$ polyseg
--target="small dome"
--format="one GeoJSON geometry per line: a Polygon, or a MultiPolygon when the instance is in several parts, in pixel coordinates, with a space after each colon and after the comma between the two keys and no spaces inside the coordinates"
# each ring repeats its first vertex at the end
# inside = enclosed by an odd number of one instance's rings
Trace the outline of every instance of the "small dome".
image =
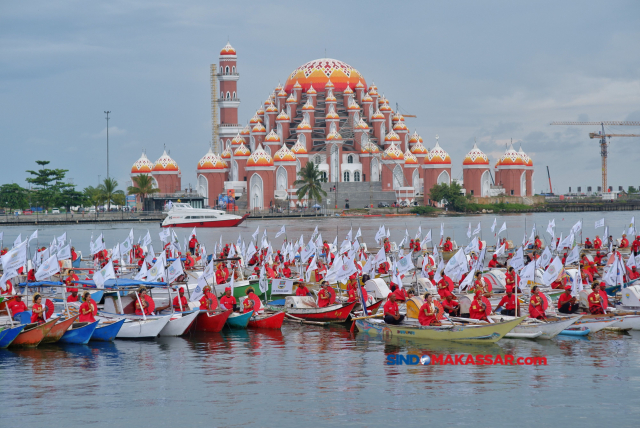
{"type": "Polygon", "coordinates": [[[280,81],[276,87],[275,86],[274,92],[278,93],[279,91],[283,89],[283,87],[280,83],[280,81]]]}
{"type": "Polygon", "coordinates": [[[333,89],[335,87],[333,83],[332,84],[331,80],[328,80],[326,84],[325,85],[325,89],[333,89]]]}
{"type": "Polygon", "coordinates": [[[348,84],[343,92],[345,94],[353,94],[354,92],[348,84]]]}
{"type": "Polygon", "coordinates": [[[358,89],[363,88],[365,87],[363,83],[359,80],[357,84],[356,83],[356,88],[358,89]]]}
{"type": "Polygon", "coordinates": [[[292,146],[291,150],[295,155],[299,155],[306,154],[308,153],[306,148],[305,147],[300,141],[301,140],[297,140],[293,147],[292,146]]]}
{"type": "Polygon", "coordinates": [[[376,110],[376,111],[372,116],[372,120],[384,120],[385,118],[385,116],[379,111],[381,110],[376,110]]]}
{"type": "Polygon", "coordinates": [[[334,96],[332,92],[328,94],[325,99],[325,102],[336,102],[337,100],[335,96],[334,96]]]}
{"type": "Polygon", "coordinates": [[[522,146],[520,146],[520,150],[518,152],[523,160],[526,166],[531,167],[533,167],[533,163],[531,158],[522,150],[522,146]]]}
{"type": "Polygon", "coordinates": [[[240,135],[250,135],[250,129],[249,125],[247,125],[240,131],[240,135]]]}
{"type": "Polygon", "coordinates": [[[475,143],[472,149],[465,157],[463,161],[463,165],[489,165],[489,160],[487,156],[478,148],[475,143]]]}
{"type": "Polygon", "coordinates": [[[408,129],[407,127],[403,121],[399,121],[394,124],[393,129],[395,131],[407,131],[408,133],[408,129]]]}
{"type": "Polygon", "coordinates": [[[287,93],[283,90],[285,89],[280,89],[278,93],[277,94],[278,97],[287,97],[287,93]]]}
{"type": "Polygon", "coordinates": [[[418,165],[419,163],[416,156],[413,154],[408,150],[404,153],[404,156],[405,164],[412,165],[418,165]]]}
{"type": "Polygon", "coordinates": [[[420,138],[420,137],[415,130],[414,132],[410,137],[408,141],[410,144],[414,144],[419,142],[420,138]]]}
{"type": "Polygon", "coordinates": [[[392,142],[400,142],[400,138],[392,129],[385,137],[384,139],[385,143],[392,142]]]}
{"type": "Polygon", "coordinates": [[[391,143],[391,145],[383,152],[382,157],[383,160],[404,160],[404,156],[401,150],[393,143],[391,143]]]}
{"type": "Polygon", "coordinates": [[[296,157],[294,153],[284,144],[274,155],[273,160],[276,162],[294,162],[296,161],[296,157]]]}
{"type": "Polygon", "coordinates": [[[312,103],[310,98],[307,98],[307,100],[305,104],[303,105],[302,110],[304,111],[308,111],[315,110],[315,108],[312,103]]]}
{"type": "Polygon", "coordinates": [[[497,164],[499,166],[525,166],[525,163],[520,154],[514,150],[512,143],[509,148],[503,155],[499,160],[497,164]]]}
{"type": "Polygon", "coordinates": [[[249,123],[250,125],[254,125],[263,121],[261,117],[259,117],[257,113],[250,119],[249,123]]]}
{"type": "Polygon", "coordinates": [[[392,110],[388,104],[389,103],[385,100],[384,104],[383,102],[379,109],[382,112],[392,112],[392,110]]]}
{"type": "Polygon", "coordinates": [[[262,132],[266,133],[266,128],[261,124],[263,123],[258,123],[253,127],[252,132],[253,133],[262,133],[262,132]]]}
{"type": "Polygon", "coordinates": [[[331,108],[327,114],[326,114],[325,118],[328,119],[339,119],[339,115],[332,109],[331,108]]]}
{"type": "Polygon", "coordinates": [[[410,150],[412,154],[417,155],[427,155],[429,152],[419,140],[416,144],[412,146],[410,150]]]}
{"type": "Polygon", "coordinates": [[[309,123],[304,119],[303,119],[297,127],[298,130],[310,130],[312,129],[309,123]]]}
{"type": "Polygon", "coordinates": [[[220,54],[222,56],[235,56],[236,54],[236,50],[231,46],[229,42],[221,49],[220,54]]]}
{"type": "Polygon", "coordinates": [[[197,168],[198,171],[207,170],[224,170],[227,166],[226,162],[218,156],[212,152],[211,147],[208,152],[202,157],[198,163],[197,168]]]}
{"type": "Polygon", "coordinates": [[[439,145],[439,142],[436,142],[436,145],[429,153],[424,159],[424,164],[431,164],[436,165],[440,164],[445,165],[451,165],[451,160],[449,154],[442,149],[439,145]]]}
{"type": "Polygon", "coordinates": [[[257,149],[252,153],[247,162],[247,167],[266,167],[274,165],[272,157],[263,149],[260,144],[257,149]]]}
{"type": "Polygon", "coordinates": [[[247,157],[251,155],[251,153],[247,147],[246,147],[243,142],[235,151],[234,153],[234,157],[247,157]]]}
{"type": "Polygon", "coordinates": [[[380,150],[379,150],[378,146],[374,144],[370,141],[369,140],[366,144],[361,147],[361,153],[369,153],[374,154],[379,153],[380,150]]]}
{"type": "Polygon", "coordinates": [[[264,103],[264,107],[267,107],[273,103],[273,101],[270,96],[269,98],[266,99],[264,103]]]}
{"type": "Polygon", "coordinates": [[[256,115],[261,116],[263,116],[265,112],[264,110],[265,109],[261,107],[256,111],[256,115]]]}
{"type": "Polygon", "coordinates": [[[238,133],[236,137],[234,137],[231,141],[232,146],[236,146],[240,145],[244,143],[244,139],[240,136],[240,133],[238,133]]]}
{"type": "Polygon", "coordinates": [[[154,172],[179,172],[179,168],[176,162],[169,156],[165,150],[160,158],[156,162],[153,169],[154,172]]]}
{"type": "Polygon", "coordinates": [[[373,100],[369,94],[367,93],[366,92],[362,99],[362,102],[365,103],[372,103],[373,101],[373,100]]]}
{"type": "Polygon", "coordinates": [[[356,111],[360,110],[360,106],[356,103],[358,102],[353,101],[353,102],[349,104],[348,109],[349,110],[356,111]]]}
{"type": "Polygon", "coordinates": [[[356,129],[366,130],[370,128],[369,127],[367,123],[361,118],[360,119],[356,125],[355,128],[356,129]]]}
{"type": "Polygon", "coordinates": [[[154,167],[153,163],[149,160],[144,152],[143,152],[141,156],[133,165],[131,170],[131,174],[146,174],[151,173],[154,167]]]}
{"type": "Polygon", "coordinates": [[[286,121],[290,120],[290,117],[286,114],[284,110],[281,111],[281,112],[276,118],[277,121],[286,121]]]}
{"type": "Polygon", "coordinates": [[[292,92],[289,96],[286,101],[288,103],[295,103],[297,102],[296,98],[292,92]]]}
{"type": "Polygon", "coordinates": [[[377,88],[374,86],[370,86],[368,94],[371,96],[376,96],[378,95],[377,88]]]}
{"type": "Polygon", "coordinates": [[[293,86],[294,89],[301,89],[302,87],[301,85],[297,80],[293,86]]]}
{"type": "Polygon", "coordinates": [[[265,142],[274,143],[280,143],[280,138],[273,128],[266,137],[265,140],[265,142]]]}
{"type": "Polygon", "coordinates": [[[332,132],[331,132],[326,136],[326,140],[329,141],[338,141],[342,140],[342,137],[338,132],[334,131],[332,132]]]}
{"type": "Polygon", "coordinates": [[[231,158],[231,151],[227,148],[221,153],[220,157],[225,160],[231,158]]]}
{"type": "Polygon", "coordinates": [[[277,113],[277,109],[273,103],[271,103],[267,108],[265,111],[268,113],[277,113]]]}
{"type": "Polygon", "coordinates": [[[314,88],[313,85],[310,85],[310,86],[306,92],[309,95],[313,95],[317,94],[317,92],[314,88]]]}

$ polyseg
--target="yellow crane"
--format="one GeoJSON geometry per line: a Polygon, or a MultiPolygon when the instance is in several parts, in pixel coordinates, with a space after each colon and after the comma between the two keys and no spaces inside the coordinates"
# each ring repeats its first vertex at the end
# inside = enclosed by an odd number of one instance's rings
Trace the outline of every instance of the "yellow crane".
{"type": "Polygon", "coordinates": [[[640,134],[606,134],[604,128],[605,125],[610,126],[640,126],[640,121],[612,121],[590,122],[577,122],[565,121],[563,122],[552,122],[551,125],[560,125],[601,126],[602,131],[597,133],[589,133],[590,139],[600,139],[600,150],[602,161],[602,191],[603,193],[608,191],[607,182],[607,168],[608,146],[607,138],[614,137],[640,137],[640,134]]]}

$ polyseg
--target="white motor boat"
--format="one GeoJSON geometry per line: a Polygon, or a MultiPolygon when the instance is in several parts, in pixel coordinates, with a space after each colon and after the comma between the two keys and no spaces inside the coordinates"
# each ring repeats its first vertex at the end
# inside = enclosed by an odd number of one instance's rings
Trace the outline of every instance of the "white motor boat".
{"type": "Polygon", "coordinates": [[[194,311],[181,313],[182,312],[176,312],[170,316],[170,320],[166,325],[160,332],[159,336],[181,336],[187,332],[199,314],[200,310],[192,310],[194,311]]]}
{"type": "Polygon", "coordinates": [[[171,319],[172,315],[158,316],[147,316],[145,320],[142,316],[135,315],[103,314],[101,313],[99,319],[103,320],[108,319],[126,319],[116,337],[117,339],[149,339],[157,337],[171,319]]]}
{"type": "Polygon", "coordinates": [[[249,212],[242,216],[226,213],[225,211],[205,208],[193,208],[189,203],[174,203],[169,211],[167,212],[167,216],[162,223],[162,227],[183,227],[187,228],[200,227],[235,227],[242,223],[249,215],[249,212]]]}

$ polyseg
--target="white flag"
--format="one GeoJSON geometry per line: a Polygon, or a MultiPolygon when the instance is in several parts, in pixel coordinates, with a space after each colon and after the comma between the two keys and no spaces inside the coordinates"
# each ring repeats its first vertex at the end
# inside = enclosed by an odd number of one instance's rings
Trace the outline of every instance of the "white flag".
{"type": "Polygon", "coordinates": [[[445,274],[451,277],[455,277],[458,273],[462,274],[468,271],[468,266],[466,257],[462,248],[450,259],[445,267],[445,274]]]}
{"type": "Polygon", "coordinates": [[[414,238],[414,239],[419,240],[421,239],[422,233],[421,226],[419,226],[418,230],[414,238]]]}
{"type": "Polygon", "coordinates": [[[633,216],[629,225],[629,228],[627,234],[631,236],[634,235],[635,235],[635,217],[633,216]]]}
{"type": "Polygon", "coordinates": [[[565,262],[565,266],[572,264],[579,261],[580,257],[579,256],[580,251],[580,247],[576,245],[571,251],[567,257],[565,262]]]}
{"type": "Polygon", "coordinates": [[[260,290],[263,294],[267,292],[269,283],[269,280],[266,274],[266,270],[264,265],[263,265],[260,270],[259,283],[259,288],[260,290]]]}
{"type": "Polygon", "coordinates": [[[66,260],[71,259],[71,253],[70,244],[69,244],[59,250],[57,254],[58,261],[59,260],[66,260]]]}
{"type": "Polygon", "coordinates": [[[534,263],[528,263],[521,272],[520,274],[521,278],[521,284],[526,284],[529,288],[533,286],[535,282],[535,274],[536,270],[535,265],[534,263]]]}
{"type": "Polygon", "coordinates": [[[444,223],[441,223],[440,236],[443,237],[444,235],[444,223]]]}
{"type": "Polygon", "coordinates": [[[480,233],[481,229],[481,223],[479,222],[477,227],[476,228],[473,232],[473,235],[476,235],[480,233]]]}
{"type": "Polygon", "coordinates": [[[401,275],[405,274],[410,270],[414,268],[414,266],[411,260],[410,256],[405,256],[398,260],[397,265],[398,270],[401,275]]]}
{"type": "Polygon", "coordinates": [[[602,219],[595,222],[595,229],[597,229],[605,226],[605,220],[603,217],[602,219]]]}
{"type": "Polygon", "coordinates": [[[151,282],[155,282],[159,280],[164,278],[165,269],[164,268],[164,257],[160,256],[157,259],[155,264],[148,270],[147,275],[147,281],[151,282]]]}
{"type": "Polygon", "coordinates": [[[19,275],[17,271],[15,270],[11,270],[13,271],[5,271],[0,279],[0,289],[4,291],[6,291],[7,285],[6,287],[6,282],[13,278],[18,276],[19,275]]]}
{"type": "Polygon", "coordinates": [[[494,255],[499,256],[504,255],[506,251],[506,244],[502,244],[496,251],[494,254],[494,255]]]}
{"type": "Polygon", "coordinates": [[[578,233],[582,228],[582,221],[580,220],[572,227],[571,231],[574,235],[578,233]]]}
{"type": "MultiPolygon", "coordinates": [[[[65,231],[61,236],[57,237],[57,241],[59,246],[64,244],[67,238],[67,235],[65,231]]],[[[37,238],[37,233],[36,236],[37,238]]]]}
{"type": "Polygon", "coordinates": [[[558,248],[559,251],[565,248],[571,248],[573,245],[574,239],[574,235],[572,231],[567,237],[560,241],[558,248]]]}
{"type": "Polygon", "coordinates": [[[203,272],[203,277],[208,280],[215,276],[215,262],[212,260],[205,268],[203,272]]]}
{"type": "Polygon", "coordinates": [[[198,279],[196,288],[192,291],[191,292],[190,302],[198,301],[204,294],[204,287],[208,285],[204,277],[205,276],[200,276],[198,279]]]}
{"type": "Polygon", "coordinates": [[[543,280],[547,286],[551,286],[551,284],[557,279],[563,268],[563,266],[560,258],[556,257],[547,268],[543,275],[543,280]]]}
{"type": "Polygon", "coordinates": [[[160,240],[163,242],[167,242],[169,239],[171,235],[171,231],[170,228],[164,228],[166,229],[162,229],[159,233],[160,240]]]}
{"type": "Polygon", "coordinates": [[[373,263],[374,267],[378,267],[382,263],[386,262],[386,255],[383,246],[378,252],[375,257],[374,256],[373,263]]]}
{"type": "MultiPolygon", "coordinates": [[[[315,254],[316,249],[315,245],[313,241],[309,241],[309,243],[302,249],[301,254],[301,259],[303,262],[307,260],[311,257],[311,255],[315,254]]],[[[314,263],[315,261],[315,256],[314,258],[314,263]]]]}
{"type": "Polygon", "coordinates": [[[518,270],[524,268],[524,254],[523,249],[521,246],[516,252],[515,256],[511,259],[509,264],[515,269],[518,270]]]}
{"type": "Polygon", "coordinates": [[[253,241],[257,241],[257,237],[259,232],[259,228],[258,226],[256,230],[252,235],[253,241]]]}
{"type": "MultiPolygon", "coordinates": [[[[32,234],[29,239],[28,241],[29,243],[33,240],[38,238],[38,230],[36,229],[32,234]]],[[[66,233],[65,234],[66,236],[66,233]]]]}
{"type": "Polygon", "coordinates": [[[147,233],[144,237],[142,245],[145,247],[146,247],[152,243],[152,239],[151,238],[150,233],[148,230],[147,233]]]}
{"type": "Polygon", "coordinates": [[[495,228],[497,224],[497,218],[494,218],[494,221],[491,227],[491,232],[493,233],[495,232],[495,228]]]}
{"type": "Polygon", "coordinates": [[[167,269],[167,284],[169,284],[176,280],[178,277],[184,274],[184,271],[182,265],[181,259],[178,258],[171,263],[167,269]]]}
{"type": "Polygon", "coordinates": [[[423,241],[423,246],[427,246],[425,245],[433,240],[432,239],[431,230],[429,230],[423,241]]]}
{"type": "Polygon", "coordinates": [[[135,275],[134,279],[137,280],[143,280],[146,278],[148,270],[146,262],[144,263],[143,263],[139,272],[135,275]]]}
{"type": "Polygon", "coordinates": [[[21,238],[21,232],[15,240],[13,244],[13,247],[15,247],[19,246],[22,241],[21,238]]]}
{"type": "Polygon", "coordinates": [[[38,269],[35,275],[37,281],[41,281],[55,274],[60,272],[58,260],[56,255],[53,255],[44,262],[38,269]]]}
{"type": "Polygon", "coordinates": [[[112,261],[108,261],[110,262],[103,268],[98,271],[94,274],[93,279],[97,287],[101,289],[104,288],[104,285],[108,279],[115,279],[116,277],[112,261]]]}
{"type": "Polygon", "coordinates": [[[470,238],[472,234],[471,224],[469,223],[467,234],[467,237],[470,238]]]}
{"type": "Polygon", "coordinates": [[[312,260],[307,269],[306,274],[306,281],[308,282],[310,281],[311,273],[312,272],[317,268],[316,257],[315,255],[312,260]]]}
{"type": "Polygon", "coordinates": [[[540,265],[544,268],[550,263],[552,256],[552,254],[549,248],[550,247],[546,247],[541,256],[539,262],[540,265]]]}
{"type": "Polygon", "coordinates": [[[385,230],[383,225],[381,228],[382,229],[379,229],[375,236],[375,241],[379,243],[380,243],[381,239],[385,236],[385,230]]]}
{"type": "Polygon", "coordinates": [[[461,292],[465,290],[469,287],[473,285],[475,273],[475,268],[474,267],[468,274],[465,278],[459,285],[459,292],[461,292]]]}
{"type": "Polygon", "coordinates": [[[27,252],[26,241],[22,243],[8,251],[1,259],[3,267],[3,269],[5,272],[19,269],[22,266],[26,264],[27,258],[27,252]]]}
{"type": "Polygon", "coordinates": [[[278,237],[284,234],[286,234],[286,228],[284,224],[281,229],[277,234],[276,232],[275,238],[279,238],[278,237]]]}
{"type": "Polygon", "coordinates": [[[354,239],[357,239],[362,236],[361,230],[359,227],[358,230],[354,239]]]}
{"type": "Polygon", "coordinates": [[[499,230],[498,233],[498,235],[504,231],[508,230],[507,229],[506,224],[506,222],[503,222],[503,224],[499,230]]]}
{"type": "Polygon", "coordinates": [[[547,228],[547,233],[553,237],[555,236],[555,233],[552,224],[552,222],[550,221],[547,228]]]}

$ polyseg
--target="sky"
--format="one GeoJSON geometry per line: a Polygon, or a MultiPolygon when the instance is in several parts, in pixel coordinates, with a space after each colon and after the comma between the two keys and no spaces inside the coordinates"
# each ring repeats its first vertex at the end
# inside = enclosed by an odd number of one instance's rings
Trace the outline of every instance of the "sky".
{"type": "MultiPolygon", "coordinates": [[[[316,58],[333,57],[353,66],[402,112],[418,116],[405,119],[411,133],[416,129],[429,148],[435,146],[435,135],[453,160],[452,177],[462,179],[462,160],[475,141],[495,164],[511,140],[535,162],[535,192],[548,191],[547,165],[556,194],[601,184],[601,158],[597,140],[590,140],[587,133],[598,131],[598,126],[549,126],[552,121],[640,120],[640,1],[514,1],[316,2],[283,1],[251,2],[132,0],[92,1],[4,1],[0,2],[0,148],[4,162],[0,171],[0,184],[14,182],[25,185],[26,170],[36,168],[35,160],[51,160],[50,167],[69,169],[68,176],[79,188],[96,184],[107,175],[105,110],[111,111],[109,125],[109,171],[123,189],[130,184],[129,170],[144,149],[153,163],[167,148],[182,170],[182,188],[196,185],[196,163],[208,151],[211,135],[209,64],[218,62],[219,52],[228,40],[238,52],[240,123],[246,123],[279,82],[284,83],[294,68],[316,58]]],[[[609,153],[609,185],[640,187],[637,165],[640,161],[640,138],[612,138],[609,153]]],[[[640,134],[640,127],[606,127],[607,132],[640,134]]]]}

